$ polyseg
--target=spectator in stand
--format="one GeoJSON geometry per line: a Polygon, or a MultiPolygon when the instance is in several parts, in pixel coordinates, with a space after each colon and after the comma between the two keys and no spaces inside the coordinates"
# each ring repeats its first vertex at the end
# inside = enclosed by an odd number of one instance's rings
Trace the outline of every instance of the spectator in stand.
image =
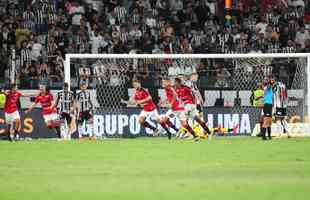
{"type": "Polygon", "coordinates": [[[304,26],[302,26],[296,34],[296,37],[295,42],[301,45],[301,48],[304,49],[305,47],[305,41],[309,39],[310,39],[309,33],[307,29],[306,31],[304,26]]]}
{"type": "Polygon", "coordinates": [[[220,65],[217,70],[216,77],[217,80],[215,84],[215,87],[220,88],[225,88],[229,87],[229,83],[228,81],[231,75],[229,71],[222,65],[220,65]]]}

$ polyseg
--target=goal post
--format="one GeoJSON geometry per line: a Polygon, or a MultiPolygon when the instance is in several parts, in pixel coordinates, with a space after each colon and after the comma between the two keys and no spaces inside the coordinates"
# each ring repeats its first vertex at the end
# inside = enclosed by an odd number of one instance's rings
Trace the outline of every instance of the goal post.
{"type": "MultiPolygon", "coordinates": [[[[197,66],[202,59],[208,63],[219,60],[229,61],[229,63],[233,63],[233,67],[230,69],[232,73],[229,81],[231,86],[230,89],[237,92],[230,98],[238,99],[243,93],[247,93],[251,90],[269,74],[274,70],[272,66],[278,63],[288,63],[292,61],[297,63],[296,71],[294,75],[290,74],[291,80],[289,80],[292,94],[298,93],[296,107],[292,108],[290,112],[297,114],[301,114],[303,119],[304,118],[308,117],[307,129],[307,134],[310,133],[310,125],[309,120],[310,108],[309,104],[310,98],[310,53],[276,53],[272,54],[252,53],[247,54],[66,54],[64,69],[65,81],[70,85],[72,82],[72,63],[76,63],[78,66],[82,66],[83,60],[89,60],[93,63],[100,59],[101,64],[107,68],[113,68],[114,65],[118,65],[125,68],[139,60],[149,60],[149,62],[159,61],[160,65],[164,66],[161,70],[161,75],[170,75],[168,70],[169,66],[173,66],[187,68],[183,66],[193,65],[197,66]],[[251,77],[255,80],[246,80],[251,78],[247,77],[248,70],[252,73],[251,77]],[[257,68],[259,72],[255,72],[257,68]]],[[[236,102],[232,107],[231,111],[237,113],[242,111],[246,112],[252,112],[252,109],[247,104],[239,105],[236,102]]],[[[218,88],[220,91],[220,98],[223,95],[229,98],[231,92],[227,90],[225,94],[225,88],[218,88]]],[[[217,69],[209,69],[211,74],[215,74],[217,69]]],[[[112,94],[121,91],[117,91],[112,88],[109,90],[112,94]]],[[[117,76],[123,76],[126,71],[121,71],[117,76]]],[[[96,72],[93,72],[93,77],[97,76],[96,72]]],[[[289,74],[291,69],[287,69],[289,74]]],[[[210,96],[212,96],[212,91],[210,91],[210,96]]],[[[217,87],[221,87],[220,83],[217,87]]],[[[209,99],[204,100],[209,102],[209,99]]],[[[122,87],[126,87],[124,84],[122,87]]],[[[106,94],[100,94],[104,96],[106,94]]]]}

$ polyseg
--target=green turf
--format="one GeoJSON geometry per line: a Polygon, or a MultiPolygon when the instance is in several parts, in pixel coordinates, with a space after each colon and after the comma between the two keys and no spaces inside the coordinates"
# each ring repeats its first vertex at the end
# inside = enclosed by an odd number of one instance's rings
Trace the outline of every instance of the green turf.
{"type": "Polygon", "coordinates": [[[80,142],[76,141],[69,142],[45,141],[18,142],[12,143],[0,142],[0,200],[16,199],[21,200],[48,200],[52,199],[77,200],[83,199],[96,200],[116,199],[129,200],[135,200],[146,199],[150,200],[173,199],[184,200],[211,199],[266,200],[298,200],[309,199],[310,191],[310,139],[284,139],[265,142],[258,139],[245,137],[246,138],[216,138],[210,144],[206,141],[198,143],[187,141],[168,141],[164,139],[128,139],[80,142]]]}

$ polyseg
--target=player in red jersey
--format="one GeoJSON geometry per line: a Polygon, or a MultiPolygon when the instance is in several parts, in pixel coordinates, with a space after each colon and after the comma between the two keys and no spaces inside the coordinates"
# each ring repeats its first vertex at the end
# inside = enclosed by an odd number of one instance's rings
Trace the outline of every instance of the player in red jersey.
{"type": "Polygon", "coordinates": [[[48,88],[44,85],[40,85],[39,88],[40,92],[37,97],[36,95],[35,101],[26,112],[26,114],[30,112],[38,103],[40,103],[42,108],[42,114],[45,122],[48,128],[52,129],[56,129],[55,130],[59,138],[61,137],[60,130],[60,124],[59,117],[57,113],[57,111],[55,107],[53,107],[53,103],[54,99],[48,88]]]}
{"type": "Polygon", "coordinates": [[[169,138],[171,138],[171,134],[166,124],[162,121],[155,104],[153,101],[151,96],[148,91],[141,87],[141,84],[139,80],[135,79],[133,81],[133,86],[135,90],[135,92],[133,96],[130,101],[130,103],[142,106],[142,110],[139,116],[139,122],[143,127],[148,128],[149,128],[154,131],[155,134],[158,134],[158,129],[147,122],[146,120],[149,116],[152,120],[154,120],[162,126],[168,134],[169,138]]]}
{"type": "Polygon", "coordinates": [[[197,138],[197,136],[194,131],[190,126],[186,115],[184,105],[183,107],[182,102],[177,99],[177,95],[173,87],[172,86],[171,81],[168,79],[163,79],[162,84],[163,88],[164,88],[167,100],[171,107],[167,112],[165,117],[162,119],[167,123],[168,123],[172,124],[169,118],[174,116],[178,118],[180,120],[182,127],[188,130],[193,137],[193,138],[197,138]]]}
{"type": "Polygon", "coordinates": [[[210,140],[211,138],[211,132],[208,127],[205,121],[201,118],[197,109],[196,102],[195,98],[192,92],[192,89],[182,84],[182,80],[178,78],[176,78],[175,81],[175,89],[178,97],[184,105],[185,112],[188,118],[192,118],[194,120],[203,128],[205,132],[205,136],[208,136],[210,140]]]}
{"type": "Polygon", "coordinates": [[[18,112],[20,105],[20,97],[29,97],[33,95],[25,95],[19,92],[16,84],[12,84],[10,90],[6,92],[6,101],[4,107],[5,117],[5,121],[7,125],[7,129],[9,140],[12,141],[19,138],[19,134],[21,130],[21,123],[19,111],[18,112]]]}

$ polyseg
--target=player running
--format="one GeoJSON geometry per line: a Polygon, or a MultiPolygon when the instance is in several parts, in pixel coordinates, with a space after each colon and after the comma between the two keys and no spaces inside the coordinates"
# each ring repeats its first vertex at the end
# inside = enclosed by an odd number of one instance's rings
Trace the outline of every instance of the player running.
{"type": "Polygon", "coordinates": [[[87,87],[86,83],[82,83],[80,87],[80,92],[77,93],[76,98],[77,105],[78,111],[78,126],[79,138],[83,138],[88,137],[88,136],[85,129],[86,129],[86,127],[90,128],[91,130],[92,137],[89,139],[96,139],[95,135],[93,135],[92,131],[93,115],[92,117],[93,104],[91,100],[91,95],[89,91],[87,91],[87,87]]]}
{"type": "MultiPolygon", "coordinates": [[[[173,125],[170,120],[170,117],[176,116],[180,121],[183,129],[184,127],[193,137],[194,138],[198,138],[191,126],[189,125],[187,117],[185,111],[185,109],[182,104],[178,99],[177,101],[177,95],[173,87],[172,86],[171,81],[167,78],[162,80],[162,87],[164,88],[167,100],[170,105],[170,109],[167,112],[163,119],[164,122],[173,125]]],[[[178,129],[174,126],[176,128],[174,128],[178,133],[178,129]]]]}
{"type": "Polygon", "coordinates": [[[192,92],[192,89],[182,84],[182,80],[180,78],[176,78],[175,81],[175,90],[177,94],[177,96],[181,101],[184,105],[185,112],[188,118],[195,120],[204,130],[205,131],[204,136],[209,138],[210,141],[212,136],[212,135],[206,123],[200,116],[195,103],[195,98],[192,92]]]}
{"type": "Polygon", "coordinates": [[[71,136],[74,125],[75,104],[75,100],[73,92],[69,91],[69,87],[68,83],[64,83],[63,88],[63,90],[57,93],[57,98],[55,102],[54,107],[59,108],[58,112],[59,112],[61,121],[62,119],[65,122],[61,124],[61,134],[63,139],[66,140],[71,140],[71,136]]]}
{"type": "Polygon", "coordinates": [[[26,95],[19,92],[16,84],[12,84],[10,90],[5,93],[6,95],[6,99],[4,107],[5,117],[5,123],[7,124],[7,128],[8,136],[9,140],[12,141],[15,139],[19,139],[19,134],[21,130],[21,120],[19,112],[20,104],[20,97],[30,97],[34,95],[26,95]]]}
{"type": "Polygon", "coordinates": [[[169,140],[171,137],[171,132],[170,132],[168,127],[167,127],[166,123],[163,122],[158,112],[156,105],[153,101],[151,96],[147,90],[141,87],[141,83],[138,79],[134,79],[133,82],[133,86],[135,90],[135,92],[131,99],[130,99],[128,103],[133,104],[135,104],[142,107],[143,108],[140,114],[139,115],[139,123],[144,127],[153,130],[154,134],[154,135],[158,135],[158,129],[146,121],[146,120],[150,116],[151,120],[155,120],[158,123],[164,128],[168,135],[169,140]]]}
{"type": "Polygon", "coordinates": [[[53,102],[54,98],[49,89],[46,85],[40,85],[39,88],[40,93],[36,96],[35,101],[26,112],[27,115],[37,104],[41,104],[42,109],[42,113],[46,126],[50,129],[54,129],[57,134],[58,138],[61,138],[60,123],[59,116],[55,107],[53,107],[53,102]]]}

